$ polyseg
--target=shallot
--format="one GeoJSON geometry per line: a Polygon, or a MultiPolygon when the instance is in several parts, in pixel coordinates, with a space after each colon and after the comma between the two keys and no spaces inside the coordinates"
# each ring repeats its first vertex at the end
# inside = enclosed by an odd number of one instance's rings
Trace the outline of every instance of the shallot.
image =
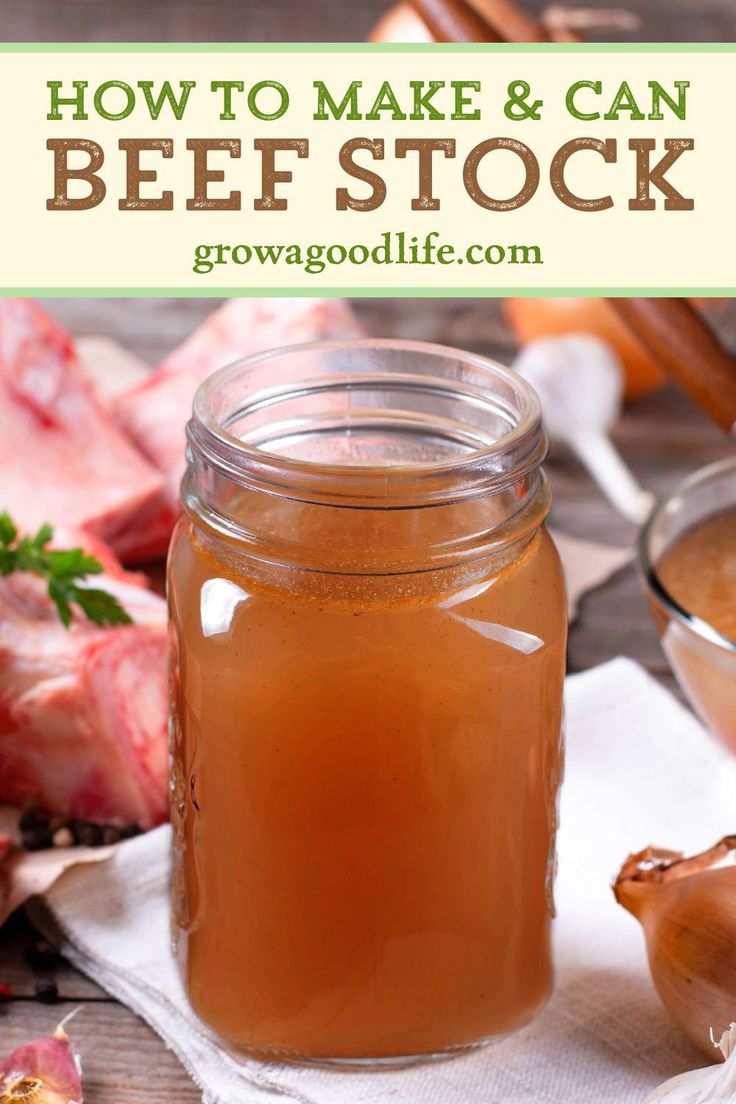
{"type": "Polygon", "coordinates": [[[630,857],[624,865],[614,885],[615,898],[640,921],[644,931],[652,979],[661,999],[675,1021],[702,1050],[712,1055],[712,1037],[721,1038],[736,1020],[736,864],[719,865],[736,851],[736,836],[729,836],[701,854],[686,859],[680,853],[650,848],[630,857]]]}

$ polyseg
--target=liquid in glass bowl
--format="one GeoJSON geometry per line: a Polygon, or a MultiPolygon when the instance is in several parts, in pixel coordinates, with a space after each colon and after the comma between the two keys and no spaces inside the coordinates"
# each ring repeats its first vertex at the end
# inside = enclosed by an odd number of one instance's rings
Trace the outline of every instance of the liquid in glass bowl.
{"type": "Polygon", "coordinates": [[[736,456],[706,467],[683,482],[657,506],[640,538],[640,565],[655,623],[666,655],[687,697],[708,728],[724,743],[736,753],[736,456]]]}

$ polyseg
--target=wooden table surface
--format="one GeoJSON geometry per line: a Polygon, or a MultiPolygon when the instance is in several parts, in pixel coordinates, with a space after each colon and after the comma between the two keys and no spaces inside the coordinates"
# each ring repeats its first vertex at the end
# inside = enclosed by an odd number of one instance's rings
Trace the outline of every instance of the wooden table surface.
{"type": "MultiPolygon", "coordinates": [[[[0,1056],[22,1041],[50,1031],[61,1016],[80,1004],[83,1010],[74,1024],[74,1040],[84,1057],[86,1104],[186,1104],[199,1100],[199,1094],[173,1056],[140,1020],[71,968],[64,965],[56,974],[61,998],[57,1007],[44,1006],[33,999],[35,977],[23,960],[24,949],[34,937],[26,921],[18,915],[0,935],[0,981],[9,981],[18,999],[0,1010],[0,1056]]],[[[722,435],[671,389],[629,407],[615,434],[619,447],[644,485],[662,493],[691,470],[730,451],[722,435]]],[[[626,568],[602,588],[586,597],[570,634],[569,669],[582,670],[621,653],[637,659],[670,688],[674,686],[650,622],[633,568],[626,568]]],[[[514,351],[497,301],[411,300],[358,301],[356,308],[374,335],[403,336],[443,341],[509,360],[514,351]]],[[[189,332],[214,304],[208,300],[107,300],[50,300],[47,307],[77,335],[99,333],[114,336],[153,364],[189,332]]],[[[611,510],[572,456],[556,452],[548,465],[554,492],[555,525],[573,534],[624,545],[631,543],[635,531],[611,510]]],[[[720,307],[717,323],[732,345],[736,345],[736,304],[720,307]]]]}

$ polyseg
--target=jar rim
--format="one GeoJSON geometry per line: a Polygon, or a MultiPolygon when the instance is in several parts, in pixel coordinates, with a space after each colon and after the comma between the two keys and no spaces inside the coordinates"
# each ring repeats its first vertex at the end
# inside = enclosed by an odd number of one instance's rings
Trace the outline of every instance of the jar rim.
{"type": "MultiPolygon", "coordinates": [[[[372,496],[369,485],[379,477],[383,497],[404,497],[408,480],[423,497],[428,493],[421,483],[432,482],[439,491],[444,481],[466,481],[460,497],[470,493],[491,493],[521,479],[540,465],[546,453],[546,439],[542,425],[540,400],[531,385],[511,369],[485,356],[441,344],[413,340],[367,338],[306,342],[262,351],[225,365],[206,378],[195,393],[191,419],[187,430],[190,444],[219,469],[234,478],[246,468],[254,479],[282,487],[287,485],[318,494],[339,479],[345,495],[372,496]],[[325,355],[336,354],[384,353],[407,354],[455,361],[473,372],[479,382],[455,388],[457,397],[484,398],[489,403],[500,396],[499,383],[507,389],[514,399],[513,424],[489,444],[464,451],[461,455],[416,463],[384,464],[353,464],[296,458],[249,443],[227,429],[215,412],[215,397],[229,383],[261,366],[308,354],[325,355]]],[[[257,391],[250,398],[267,403],[269,394],[282,397],[299,384],[284,388],[277,383],[265,392],[257,391]]],[[[426,377],[444,386],[442,372],[426,377]]],[[[396,374],[395,379],[410,379],[409,375],[396,374]]]]}

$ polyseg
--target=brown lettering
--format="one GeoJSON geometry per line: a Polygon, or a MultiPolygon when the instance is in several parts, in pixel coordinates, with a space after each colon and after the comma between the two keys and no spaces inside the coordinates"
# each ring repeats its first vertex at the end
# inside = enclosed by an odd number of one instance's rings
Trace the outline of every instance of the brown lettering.
{"type": "Polygon", "coordinates": [[[648,211],[656,209],[656,201],[651,195],[651,184],[655,185],[665,196],[664,210],[690,211],[694,209],[694,200],[684,197],[664,176],[683,153],[694,148],[694,139],[664,139],[664,147],[667,152],[655,166],[651,167],[650,156],[656,147],[656,140],[642,138],[629,140],[629,149],[636,151],[637,173],[637,193],[635,198],[629,201],[629,210],[648,211]]]}
{"type": "Polygon", "coordinates": [[[307,139],[256,139],[253,147],[261,152],[262,159],[261,182],[262,195],[254,201],[254,209],[258,211],[286,210],[289,204],[285,198],[277,198],[275,194],[275,185],[279,183],[287,183],[292,181],[292,172],[287,170],[277,170],[275,166],[275,155],[277,151],[293,151],[301,159],[309,157],[309,143],[307,139]]]}
{"type": "Polygon", "coordinates": [[[585,199],[578,196],[570,190],[565,181],[565,169],[571,156],[580,150],[591,150],[600,153],[606,163],[615,163],[617,158],[617,143],[615,139],[602,140],[581,136],[566,143],[557,151],[552,161],[550,171],[550,179],[554,194],[567,206],[578,211],[601,211],[611,208],[614,204],[613,197],[609,195],[595,199],[585,199]]]}
{"type": "Polygon", "coordinates": [[[525,205],[535,194],[539,184],[540,172],[538,161],[530,148],[520,141],[504,137],[499,137],[479,143],[470,153],[465,162],[463,176],[466,191],[474,202],[489,210],[501,212],[515,210],[525,205]],[[509,150],[519,157],[525,167],[525,182],[517,194],[506,200],[497,200],[486,194],[478,182],[478,169],[481,162],[486,155],[497,150],[509,150]]]}
{"type": "Polygon", "coordinates": [[[445,158],[454,158],[456,150],[455,139],[397,139],[395,143],[395,155],[400,158],[405,158],[407,153],[412,151],[418,152],[419,176],[419,195],[411,201],[411,209],[415,211],[435,211],[440,209],[440,200],[433,196],[433,154],[438,151],[444,153],[445,158]]]}
{"type": "Polygon", "coordinates": [[[208,155],[210,151],[225,150],[231,158],[238,159],[241,155],[241,141],[237,139],[187,139],[186,148],[194,153],[194,195],[186,201],[186,210],[241,210],[241,191],[231,191],[227,197],[215,198],[209,196],[208,185],[212,183],[222,183],[226,177],[224,171],[210,169],[208,163],[208,155]]]}
{"type": "Polygon", "coordinates": [[[95,207],[103,201],[106,193],[106,186],[101,177],[97,175],[104,162],[104,153],[102,147],[94,141],[83,139],[47,139],[46,148],[54,153],[54,196],[46,201],[46,210],[87,210],[95,207]],[[71,198],[68,194],[68,182],[75,179],[83,181],[90,186],[90,194],[82,198],[71,198]],[[89,154],[89,163],[85,166],[74,170],[69,167],[68,156],[71,151],[79,151],[89,154]]]}
{"type": "Polygon", "coordinates": [[[369,150],[375,160],[384,160],[385,151],[383,139],[354,138],[344,143],[339,152],[339,164],[347,174],[369,185],[373,192],[365,199],[359,200],[352,197],[347,188],[339,187],[336,191],[336,210],[374,211],[382,205],[386,197],[386,184],[380,175],[356,163],[353,156],[356,150],[369,150]]]}
{"type": "Polygon", "coordinates": [[[149,198],[142,198],[140,194],[140,183],[151,183],[157,181],[157,172],[153,170],[143,170],[140,165],[140,152],[146,150],[159,151],[164,159],[172,159],[174,146],[172,139],[120,139],[118,143],[119,148],[126,153],[126,196],[118,201],[119,210],[162,210],[169,211],[173,209],[173,192],[165,189],[159,197],[149,198]]]}

